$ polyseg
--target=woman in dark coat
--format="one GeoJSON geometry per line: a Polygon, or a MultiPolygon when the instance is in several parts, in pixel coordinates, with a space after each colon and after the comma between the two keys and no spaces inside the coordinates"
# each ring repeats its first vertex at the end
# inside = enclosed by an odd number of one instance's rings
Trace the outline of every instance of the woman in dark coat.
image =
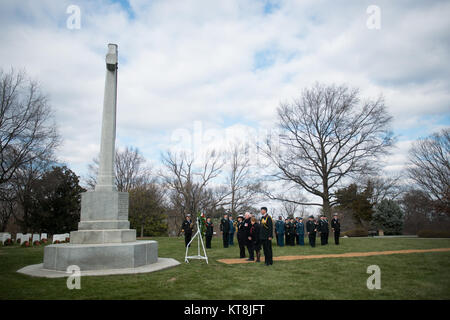
{"type": "Polygon", "coordinates": [[[256,262],[260,262],[260,257],[261,243],[259,238],[260,230],[260,224],[256,222],[256,218],[252,216],[251,221],[250,233],[251,241],[251,248],[252,252],[251,256],[253,256],[253,251],[257,252],[256,253],[256,262]]]}

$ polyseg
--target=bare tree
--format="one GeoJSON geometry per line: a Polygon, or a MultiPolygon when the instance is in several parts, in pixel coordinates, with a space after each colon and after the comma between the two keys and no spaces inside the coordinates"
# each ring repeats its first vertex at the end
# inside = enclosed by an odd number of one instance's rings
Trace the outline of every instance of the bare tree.
{"type": "Polygon", "coordinates": [[[392,134],[389,128],[391,119],[386,110],[383,99],[361,101],[358,90],[342,86],[316,84],[312,88],[304,90],[302,96],[292,103],[282,103],[278,109],[279,127],[281,131],[278,147],[268,138],[264,147],[260,148],[275,166],[276,170],[273,177],[279,180],[286,181],[315,196],[321,198],[322,202],[299,201],[280,196],[272,196],[272,199],[297,203],[304,205],[314,205],[321,206],[325,215],[331,217],[331,207],[335,204],[334,192],[344,178],[363,173],[367,174],[373,171],[376,166],[375,160],[381,155],[386,154],[393,141],[392,134]]]}
{"type": "Polygon", "coordinates": [[[227,190],[222,186],[213,187],[209,185],[221,174],[224,163],[221,157],[213,151],[207,153],[204,160],[198,165],[195,165],[195,157],[182,152],[175,153],[168,151],[162,155],[162,160],[165,170],[160,174],[163,182],[167,189],[171,191],[169,199],[174,209],[182,220],[188,213],[195,215],[201,210],[210,210],[220,205],[228,195],[227,190]]]}
{"type": "Polygon", "coordinates": [[[60,140],[53,117],[53,114],[47,98],[40,90],[38,83],[27,78],[25,72],[16,72],[13,70],[7,73],[0,69],[0,188],[3,188],[7,182],[11,179],[19,168],[34,161],[35,159],[44,158],[53,153],[55,149],[59,144],[60,140]]]}
{"type": "Polygon", "coordinates": [[[260,188],[260,185],[252,175],[250,160],[246,148],[239,144],[234,144],[228,154],[229,160],[229,173],[226,180],[229,190],[230,195],[228,200],[231,214],[235,216],[245,208],[252,206],[257,200],[258,193],[260,188]]]}
{"type": "Polygon", "coordinates": [[[401,176],[397,176],[385,177],[380,176],[366,177],[362,177],[358,181],[365,181],[365,186],[371,190],[371,198],[370,202],[375,205],[384,200],[398,200],[404,191],[400,184],[401,176]]]}
{"type": "MultiPolygon", "coordinates": [[[[128,191],[141,185],[147,183],[152,179],[150,175],[151,171],[149,167],[144,165],[147,163],[145,159],[138,149],[128,145],[123,151],[120,150],[116,150],[115,159],[115,180],[118,191],[128,191]]],[[[88,165],[88,175],[86,181],[88,188],[93,189],[95,188],[97,178],[99,163],[98,157],[96,157],[91,164],[88,165]]]]}
{"type": "Polygon", "coordinates": [[[407,170],[409,176],[421,189],[427,193],[430,197],[443,212],[450,213],[450,129],[446,128],[438,133],[435,133],[428,137],[417,141],[410,150],[409,155],[410,164],[407,170]]]}

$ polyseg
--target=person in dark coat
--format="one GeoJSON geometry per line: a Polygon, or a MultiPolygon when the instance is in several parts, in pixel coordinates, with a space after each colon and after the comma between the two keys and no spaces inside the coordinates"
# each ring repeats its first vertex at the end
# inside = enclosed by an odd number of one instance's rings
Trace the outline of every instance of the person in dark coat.
{"type": "Polygon", "coordinates": [[[240,214],[237,219],[237,237],[240,250],[240,258],[245,258],[246,256],[245,251],[247,239],[247,232],[245,228],[244,227],[244,217],[240,214]]]}
{"type": "Polygon", "coordinates": [[[283,247],[284,245],[285,224],[283,221],[281,216],[278,217],[280,218],[276,221],[275,226],[275,232],[277,240],[277,245],[283,247]]]}
{"type": "Polygon", "coordinates": [[[246,244],[249,255],[249,261],[253,261],[254,259],[254,252],[252,249],[252,245],[250,233],[251,223],[251,219],[252,215],[248,212],[246,212],[244,216],[244,220],[243,225],[244,223],[244,228],[246,236],[246,244]]]}
{"type": "Polygon", "coordinates": [[[291,217],[288,224],[289,226],[289,232],[288,241],[289,241],[288,245],[291,246],[295,246],[295,230],[294,219],[291,217]]]}
{"type": "Polygon", "coordinates": [[[192,236],[192,230],[194,226],[193,222],[191,220],[190,214],[187,214],[182,224],[181,229],[184,234],[185,238],[185,248],[191,240],[192,236]]]}
{"type": "Polygon", "coordinates": [[[321,240],[321,245],[326,245],[329,234],[329,230],[328,223],[325,218],[325,216],[321,216],[320,218],[319,225],[319,229],[321,240]]]}
{"type": "Polygon", "coordinates": [[[250,247],[252,251],[251,256],[254,256],[253,250],[254,251],[256,252],[256,262],[260,262],[260,252],[261,248],[260,235],[260,224],[258,223],[257,222],[255,217],[251,217],[251,219],[250,234],[249,232],[251,245],[250,247]]]}
{"type": "Polygon", "coordinates": [[[235,246],[234,245],[234,235],[235,231],[234,226],[234,221],[232,216],[230,213],[229,220],[230,224],[229,235],[229,245],[235,246]]]}
{"type": "Polygon", "coordinates": [[[223,244],[224,248],[228,248],[229,242],[229,233],[230,225],[229,221],[228,216],[227,214],[224,214],[224,216],[221,220],[220,227],[220,231],[222,232],[223,238],[223,244]]]}
{"type": "Polygon", "coordinates": [[[303,246],[304,244],[304,227],[303,218],[299,218],[298,221],[296,229],[296,231],[298,239],[298,244],[303,246]]]}
{"type": "Polygon", "coordinates": [[[317,230],[317,226],[314,220],[314,216],[310,216],[307,223],[306,224],[306,229],[309,240],[311,247],[315,247],[316,234],[317,230]]]}
{"type": "Polygon", "coordinates": [[[289,218],[286,218],[285,221],[285,242],[286,246],[289,245],[289,218]]]}
{"type": "Polygon", "coordinates": [[[333,218],[331,222],[331,226],[332,230],[334,233],[335,244],[338,245],[339,245],[340,229],[340,222],[337,214],[334,214],[333,218]]]}
{"type": "Polygon", "coordinates": [[[273,227],[273,223],[272,218],[268,215],[266,207],[262,207],[261,212],[262,218],[261,216],[260,234],[260,238],[264,253],[265,259],[265,265],[268,266],[273,264],[272,247],[273,227]]]}
{"type": "Polygon", "coordinates": [[[212,222],[210,217],[207,217],[206,222],[206,230],[205,234],[206,242],[206,248],[211,248],[211,242],[213,234],[213,230],[214,226],[212,222]]]}

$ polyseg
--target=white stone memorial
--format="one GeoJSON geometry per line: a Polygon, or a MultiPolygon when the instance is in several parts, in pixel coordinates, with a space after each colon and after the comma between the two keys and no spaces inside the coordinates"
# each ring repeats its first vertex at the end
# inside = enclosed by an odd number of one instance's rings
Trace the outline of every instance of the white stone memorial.
{"type": "Polygon", "coordinates": [[[35,241],[40,241],[40,235],[38,234],[33,234],[32,237],[32,243],[34,244],[35,241]]]}
{"type": "Polygon", "coordinates": [[[9,239],[11,239],[11,234],[9,233],[0,233],[0,240],[2,243],[3,244],[9,239]]]}
{"type": "Polygon", "coordinates": [[[128,192],[118,192],[115,183],[114,163],[116,128],[117,74],[118,60],[118,54],[117,45],[109,43],[106,58],[106,72],[99,165],[99,170],[95,190],[86,192],[81,195],[81,213],[77,231],[70,232],[70,244],[54,244],[44,247],[44,265],[34,265],[22,268],[19,272],[36,276],[52,277],[67,276],[66,269],[73,264],[80,268],[82,275],[98,275],[149,272],[177,265],[178,261],[168,258],[158,258],[158,242],[149,240],[145,241],[136,241],[136,231],[130,228],[130,224],[128,220],[128,192]]]}

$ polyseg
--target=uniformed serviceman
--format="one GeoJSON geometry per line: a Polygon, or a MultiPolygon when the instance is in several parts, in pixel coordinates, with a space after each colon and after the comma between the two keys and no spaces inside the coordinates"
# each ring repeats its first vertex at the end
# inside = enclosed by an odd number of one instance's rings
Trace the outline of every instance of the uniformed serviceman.
{"type": "Polygon", "coordinates": [[[235,231],[234,226],[234,221],[231,213],[230,212],[229,219],[230,224],[229,235],[229,245],[235,246],[234,245],[234,235],[235,231]]]}
{"type": "Polygon", "coordinates": [[[223,218],[221,219],[220,228],[221,233],[222,231],[223,239],[223,244],[224,248],[228,248],[229,242],[229,231],[230,225],[229,221],[228,216],[227,214],[224,214],[223,218]]]}
{"type": "Polygon", "coordinates": [[[308,222],[306,224],[306,228],[309,240],[311,247],[315,247],[315,243],[316,237],[317,227],[315,223],[314,218],[313,216],[309,216],[308,222]]]}
{"type": "Polygon", "coordinates": [[[262,244],[265,258],[265,265],[268,266],[273,264],[272,249],[273,226],[272,218],[268,215],[266,207],[262,207],[261,212],[262,218],[261,216],[260,235],[260,240],[262,244]]]}
{"type": "Polygon", "coordinates": [[[239,215],[237,219],[237,237],[240,250],[240,258],[245,258],[246,256],[245,251],[247,239],[246,230],[244,227],[244,219],[243,215],[239,215]]]}
{"type": "Polygon", "coordinates": [[[300,218],[296,217],[297,218],[293,219],[294,233],[294,237],[295,241],[294,246],[295,244],[298,245],[299,243],[299,238],[297,230],[298,223],[298,219],[300,218]]]}
{"type": "Polygon", "coordinates": [[[290,241],[289,245],[291,246],[295,246],[295,243],[296,227],[293,216],[292,218],[291,216],[290,221],[290,237],[290,241]]]}
{"type": "Polygon", "coordinates": [[[329,230],[328,223],[326,220],[324,215],[323,214],[320,218],[319,225],[319,229],[321,240],[321,245],[326,245],[329,234],[329,230]]]}
{"type": "Polygon", "coordinates": [[[303,246],[304,244],[304,227],[303,218],[299,217],[301,218],[298,218],[297,228],[296,228],[298,240],[299,241],[298,244],[303,246]]]}
{"type": "Polygon", "coordinates": [[[193,222],[191,220],[190,214],[187,214],[184,221],[183,222],[181,228],[182,232],[184,232],[185,240],[185,247],[187,246],[190,241],[192,237],[192,230],[194,226],[193,222]]]}
{"type": "Polygon", "coordinates": [[[285,228],[285,224],[282,219],[282,216],[279,216],[277,222],[276,220],[275,228],[275,232],[277,239],[277,245],[283,247],[284,245],[284,238],[285,228]]]}
{"type": "Polygon", "coordinates": [[[289,218],[286,218],[285,221],[285,242],[286,246],[289,245],[289,239],[288,235],[289,227],[289,218]]]}
{"type": "Polygon", "coordinates": [[[213,227],[214,227],[210,217],[207,217],[206,222],[206,230],[205,234],[206,242],[206,248],[211,248],[211,242],[213,234],[213,227]]]}
{"type": "Polygon", "coordinates": [[[340,229],[340,222],[337,214],[334,214],[333,218],[331,222],[331,227],[334,233],[335,244],[338,245],[339,245],[340,229]]]}

